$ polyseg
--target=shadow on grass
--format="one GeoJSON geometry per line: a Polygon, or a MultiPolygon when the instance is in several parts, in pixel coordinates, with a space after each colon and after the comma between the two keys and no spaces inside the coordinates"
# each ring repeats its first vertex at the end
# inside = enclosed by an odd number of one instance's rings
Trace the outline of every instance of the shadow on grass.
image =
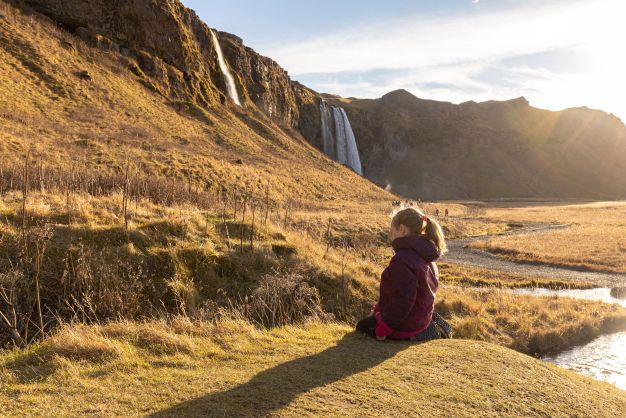
{"type": "Polygon", "coordinates": [[[295,359],[260,372],[245,383],[226,391],[219,392],[183,402],[177,405],[150,415],[151,418],[177,417],[236,416],[266,416],[287,406],[299,396],[313,389],[327,385],[376,366],[391,358],[414,343],[395,341],[379,343],[352,331],[334,346],[316,354],[295,359]]]}

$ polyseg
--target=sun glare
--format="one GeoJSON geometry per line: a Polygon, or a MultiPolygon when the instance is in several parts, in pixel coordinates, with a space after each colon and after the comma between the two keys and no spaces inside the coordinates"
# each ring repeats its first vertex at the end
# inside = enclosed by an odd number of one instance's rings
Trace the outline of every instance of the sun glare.
{"type": "Polygon", "coordinates": [[[578,87],[581,91],[580,100],[592,107],[600,108],[614,114],[626,120],[626,106],[624,76],[626,72],[626,55],[623,48],[623,41],[626,37],[626,27],[623,22],[623,17],[626,13],[626,2],[608,1],[596,3],[597,14],[588,15],[589,26],[587,30],[590,38],[588,45],[584,46],[587,52],[588,62],[583,64],[584,68],[589,68],[590,72],[589,76],[581,79],[581,83],[577,86],[573,85],[572,88],[578,87]]]}

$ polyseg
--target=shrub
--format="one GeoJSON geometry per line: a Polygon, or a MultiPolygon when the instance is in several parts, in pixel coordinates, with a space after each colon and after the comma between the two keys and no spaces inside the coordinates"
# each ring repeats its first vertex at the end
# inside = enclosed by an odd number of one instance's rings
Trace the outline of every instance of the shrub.
{"type": "Polygon", "coordinates": [[[283,273],[276,271],[262,277],[258,287],[252,292],[251,296],[244,299],[242,309],[246,317],[263,326],[274,327],[303,322],[312,317],[320,317],[324,315],[319,294],[316,288],[309,285],[302,276],[292,273],[283,273]]]}

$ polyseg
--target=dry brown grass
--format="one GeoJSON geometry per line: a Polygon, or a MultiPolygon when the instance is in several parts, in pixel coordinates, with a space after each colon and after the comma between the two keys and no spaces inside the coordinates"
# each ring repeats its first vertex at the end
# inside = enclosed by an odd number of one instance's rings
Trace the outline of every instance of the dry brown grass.
{"type": "Polygon", "coordinates": [[[594,203],[572,204],[559,203],[519,207],[502,207],[490,208],[486,210],[485,218],[494,222],[509,222],[533,224],[546,223],[572,225],[568,228],[530,235],[518,235],[502,237],[473,243],[472,247],[485,249],[511,259],[603,271],[626,272],[626,202],[598,202],[594,203]]]}
{"type": "Polygon", "coordinates": [[[441,284],[466,287],[490,287],[507,289],[516,288],[539,288],[558,289],[590,289],[597,286],[590,282],[578,281],[567,281],[536,277],[519,276],[514,274],[496,271],[470,266],[447,263],[438,263],[441,284]]]}
{"type": "MultiPolygon", "coordinates": [[[[304,383],[309,398],[279,398],[286,415],[313,410],[322,398],[333,411],[354,410],[354,405],[333,397],[332,392],[348,390],[369,413],[373,381],[391,388],[402,371],[432,376],[431,386],[441,388],[437,400],[453,392],[457,407],[472,414],[490,407],[496,389],[510,392],[517,385],[509,378],[502,382],[501,364],[507,361],[507,370],[527,386],[529,380],[557,379],[554,387],[584,380],[587,391],[591,381],[564,371],[556,378],[554,368],[494,346],[468,341],[440,342],[446,347],[427,353],[415,346],[416,353],[385,362],[381,370],[371,364],[359,371],[352,370],[370,350],[394,350],[394,343],[381,345],[354,335],[345,336],[350,327],[308,321],[309,310],[297,320],[304,325],[262,330],[244,319],[247,307],[231,318],[218,305],[219,299],[255,289],[262,275],[277,270],[300,275],[319,293],[324,309],[344,318],[362,316],[375,299],[380,271],[391,252],[386,244],[374,239],[371,247],[381,255],[376,258],[362,248],[346,252],[308,232],[317,222],[338,209],[302,208],[293,211],[293,220],[283,227],[283,215],[273,216],[267,228],[259,228],[254,252],[229,249],[222,227],[221,209],[209,213],[189,204],[164,206],[142,199],[132,209],[128,234],[124,231],[120,208],[121,196],[75,196],[78,215],[71,230],[57,214],[64,209],[62,198],[52,193],[31,193],[27,205],[29,217],[50,223],[66,242],[77,230],[85,244],[121,248],[136,257],[152,253],[170,254],[162,260],[175,265],[175,276],[167,269],[145,279],[149,283],[158,283],[164,279],[177,279],[192,289],[183,305],[168,306],[173,311],[187,314],[165,321],[117,321],[100,325],[63,327],[39,345],[0,354],[0,407],[12,416],[44,414],[48,416],[145,414],[162,410],[189,398],[213,393],[227,410],[239,410],[251,394],[246,384],[256,374],[281,372],[261,385],[272,390],[288,381],[309,383],[311,367],[334,376],[345,372],[350,377],[347,385],[304,383]],[[469,381],[489,381],[490,398],[476,407],[476,392],[458,380],[467,373],[469,381]],[[457,369],[452,375],[441,374],[441,369],[419,369],[424,354],[457,369]],[[223,277],[205,275],[212,267],[202,262],[203,253],[222,261],[223,277]],[[304,370],[297,368],[287,378],[281,373],[291,361],[305,361],[304,370]],[[339,295],[344,277],[348,280],[348,313],[339,295]],[[336,353],[335,344],[342,346],[340,358],[314,357],[321,352],[336,353]],[[229,398],[229,388],[245,395],[229,398]],[[118,227],[119,233],[99,234],[118,227]],[[4,393],[19,394],[18,400],[4,393]],[[372,382],[362,377],[372,374],[372,382]],[[282,249],[279,256],[274,247],[282,249]]],[[[445,288],[438,293],[437,309],[451,321],[457,337],[491,342],[527,353],[539,354],[584,342],[605,331],[624,326],[626,311],[616,306],[567,299],[522,297],[491,291],[483,292],[445,288]]],[[[350,226],[350,216],[338,221],[336,235],[368,231],[377,236],[388,219],[386,211],[376,214],[384,206],[345,206],[344,210],[358,210],[360,223],[350,226]]],[[[472,269],[457,270],[443,265],[444,275],[477,279],[488,285],[518,286],[520,278],[472,269]]],[[[20,193],[9,193],[2,198],[3,234],[17,232],[20,193]]],[[[541,392],[527,400],[552,413],[560,412],[563,398],[544,384],[541,392]]],[[[611,415],[614,401],[595,393],[593,406],[604,415],[611,415]]],[[[232,238],[248,229],[237,227],[238,221],[229,218],[232,238]]],[[[507,410],[523,411],[520,394],[507,410]]],[[[402,388],[389,395],[389,402],[401,396],[402,388]]],[[[416,389],[407,392],[407,402],[415,397],[416,389]]],[[[562,408],[585,408],[579,403],[562,408]]]]}
{"type": "MultiPolygon", "coordinates": [[[[165,286],[161,297],[168,298],[167,307],[192,314],[200,308],[206,299],[237,298],[253,291],[265,275],[272,274],[276,277],[301,277],[319,293],[324,309],[346,319],[355,319],[366,313],[376,296],[379,274],[392,253],[384,239],[388,210],[381,204],[373,205],[343,206],[343,216],[333,221],[332,236],[327,246],[327,238],[316,233],[316,229],[325,229],[319,222],[339,209],[300,208],[290,213],[287,228],[283,227],[284,216],[281,212],[271,217],[269,226],[258,228],[254,252],[237,253],[238,248],[229,249],[222,226],[221,207],[208,215],[192,205],[162,206],[143,199],[131,207],[130,231],[126,236],[123,229],[113,233],[110,227],[123,225],[120,208],[121,196],[117,193],[107,196],[74,195],[76,214],[72,228],[63,225],[65,217],[58,214],[65,210],[64,197],[55,194],[33,192],[27,202],[29,218],[52,224],[57,243],[67,242],[75,233],[83,241],[83,257],[99,256],[92,262],[85,263],[81,274],[100,274],[101,269],[89,270],[91,265],[106,265],[110,262],[152,263],[149,253],[168,254],[160,263],[171,264],[173,268],[145,271],[146,277],[137,276],[138,283],[151,283],[155,278],[165,286]],[[121,258],[109,259],[97,249],[117,247],[117,254],[126,254],[121,258]],[[347,253],[332,237],[352,237],[347,253]],[[217,273],[210,273],[214,260],[218,260],[217,273]],[[225,277],[219,271],[225,268],[227,272],[225,277]]],[[[563,283],[539,279],[529,279],[472,268],[442,264],[442,283],[468,286],[523,287],[541,286],[554,288],[565,287],[563,283]]],[[[118,313],[135,311],[123,309],[110,293],[88,298],[91,321],[118,305],[118,313]]],[[[1,201],[0,214],[10,220],[19,210],[21,199],[19,193],[8,193],[1,201]]],[[[484,329],[479,338],[500,342],[500,334],[505,331],[498,325],[484,329]]],[[[531,299],[519,298],[522,309],[518,323],[532,317],[531,299]]],[[[45,292],[52,291],[50,285],[56,280],[53,275],[64,276],[63,270],[55,271],[47,267],[45,277],[45,292]]],[[[141,300],[144,287],[134,287],[122,298],[127,301],[141,300]]],[[[5,237],[17,235],[18,216],[12,222],[3,224],[5,237]]],[[[457,311],[457,318],[482,320],[477,311],[470,310],[462,314],[457,311]]],[[[498,305],[495,301],[478,301],[481,312],[498,305]]],[[[229,218],[231,224],[230,239],[237,239],[238,223],[229,218]]],[[[581,318],[577,317],[573,324],[564,319],[564,326],[582,326],[581,318]]],[[[469,301],[475,300],[475,294],[464,292],[462,299],[469,301]]],[[[525,334],[516,334],[517,346],[522,347],[525,334]]],[[[575,311],[577,302],[561,304],[575,311]]],[[[253,311],[251,303],[244,303],[240,308],[253,311]]],[[[600,322],[610,311],[600,311],[600,322]]],[[[159,307],[158,299],[149,303],[159,307]]],[[[445,289],[443,295],[454,293],[445,289]]],[[[316,310],[313,304],[307,311],[316,310]]],[[[149,312],[143,308],[138,314],[149,312]]],[[[53,251],[50,257],[58,257],[53,251]]]]}
{"type": "Polygon", "coordinates": [[[157,353],[170,354],[182,353],[189,354],[194,353],[194,345],[192,339],[184,335],[171,332],[170,327],[163,322],[133,323],[135,322],[120,322],[108,324],[100,328],[100,332],[105,338],[116,339],[128,342],[141,348],[145,348],[153,351],[157,353]]]}
{"type": "Polygon", "coordinates": [[[122,350],[105,334],[97,327],[93,327],[82,325],[75,325],[73,326],[65,325],[58,330],[51,337],[46,339],[37,350],[40,356],[42,361],[48,361],[57,356],[75,360],[108,361],[118,357],[122,354],[122,350]]]}
{"type": "Polygon", "coordinates": [[[238,320],[224,319],[211,324],[176,326],[169,324],[115,324],[79,329],[85,348],[93,344],[88,340],[114,327],[122,331],[106,340],[119,353],[105,362],[75,357],[59,350],[49,362],[40,362],[42,348],[33,347],[28,351],[0,353],[0,412],[10,417],[156,416],[257,416],[261,415],[290,416],[412,416],[417,411],[430,416],[442,416],[442,404],[459,416],[526,416],[533,415],[560,416],[621,417],[626,400],[623,392],[611,386],[495,345],[468,340],[442,340],[421,344],[376,341],[351,332],[349,326],[316,322],[262,331],[238,320]],[[195,350],[191,353],[158,349],[164,341],[177,340],[182,337],[191,341],[195,350]],[[137,345],[137,336],[150,335],[155,325],[159,330],[159,340],[137,345]],[[190,331],[196,326],[202,328],[200,332],[190,331]]]}
{"type": "MultiPolygon", "coordinates": [[[[207,212],[189,204],[163,206],[144,199],[132,204],[129,231],[124,232],[120,206],[121,195],[117,193],[107,196],[73,195],[77,214],[71,227],[65,225],[66,217],[58,215],[65,209],[64,198],[56,194],[33,192],[27,202],[29,221],[49,223],[54,232],[49,257],[44,264],[44,307],[62,317],[95,321],[123,317],[130,319],[152,314],[161,309],[198,317],[236,301],[236,305],[249,319],[265,325],[278,325],[301,321],[312,315],[322,315],[320,309],[352,322],[368,312],[377,295],[379,274],[392,253],[384,238],[388,211],[383,204],[345,206],[333,226],[331,239],[319,235],[320,222],[338,208],[299,208],[290,213],[286,228],[283,213],[273,214],[267,226],[257,228],[253,251],[246,245],[242,253],[237,246],[229,248],[220,209],[207,212]],[[60,277],[76,278],[83,286],[69,293],[72,309],[52,303],[60,295],[57,284],[60,277]],[[65,263],[58,263],[58,257],[65,257],[65,245],[80,238],[82,251],[69,250],[80,260],[69,274],[65,263]],[[120,265],[136,274],[120,281],[111,267],[120,265]],[[340,239],[351,237],[346,252],[340,239]],[[269,296],[264,299],[245,299],[246,296],[269,296]],[[302,297],[285,299],[289,295],[302,297]]],[[[461,336],[504,344],[525,352],[543,352],[552,348],[570,346],[596,334],[611,317],[624,317],[624,311],[601,304],[564,299],[547,303],[542,299],[502,295],[496,292],[479,293],[458,289],[442,289],[439,295],[441,311],[450,315],[461,336]]],[[[531,279],[474,268],[441,264],[442,283],[452,285],[511,288],[540,286],[554,288],[567,287],[565,283],[538,278],[531,279]]],[[[185,341],[165,341],[158,327],[140,337],[130,324],[123,327],[124,337],[145,345],[159,346],[162,351],[192,352],[194,348],[185,341]]],[[[19,236],[21,194],[11,192],[0,199],[0,214],[9,221],[2,224],[4,239],[19,236]]],[[[236,241],[243,230],[249,232],[249,217],[245,228],[229,217],[230,239],[236,241]]],[[[118,336],[111,327],[106,336],[118,336]]]]}
{"type": "Polygon", "coordinates": [[[601,333],[618,329],[626,329],[626,310],[618,305],[612,305],[566,298],[550,297],[537,297],[514,295],[495,289],[487,289],[479,291],[460,288],[444,288],[439,291],[436,310],[451,320],[456,337],[483,340],[503,345],[528,354],[540,355],[561,350],[590,341],[601,333]]]}

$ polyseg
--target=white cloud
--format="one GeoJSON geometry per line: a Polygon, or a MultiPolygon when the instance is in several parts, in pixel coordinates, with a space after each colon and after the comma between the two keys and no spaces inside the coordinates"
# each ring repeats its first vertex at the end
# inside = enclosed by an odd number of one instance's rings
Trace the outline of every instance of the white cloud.
{"type": "Polygon", "coordinates": [[[332,72],[384,68],[404,68],[451,63],[479,58],[488,59],[546,50],[587,41],[590,35],[588,21],[598,17],[597,1],[587,2],[561,3],[495,12],[481,13],[477,12],[462,16],[431,18],[416,16],[387,21],[328,34],[306,42],[285,45],[266,52],[294,74],[317,72],[332,72]]]}
{"type": "Polygon", "coordinates": [[[375,97],[397,88],[405,88],[421,96],[440,100],[457,101],[507,98],[525,95],[536,105],[553,108],[587,104],[603,108],[626,117],[626,104],[621,100],[626,95],[615,87],[623,84],[622,74],[626,72],[626,62],[620,45],[626,34],[622,20],[626,10],[626,4],[617,0],[592,0],[586,1],[531,2],[525,6],[490,12],[474,12],[461,16],[429,18],[414,16],[386,21],[330,33],[305,42],[284,45],[265,52],[279,62],[298,80],[298,75],[317,74],[365,73],[364,77],[352,81],[340,76],[333,83],[323,76],[310,87],[337,94],[361,97],[375,97]],[[505,84],[477,78],[480,73],[497,66],[506,58],[547,51],[571,49],[588,50],[588,59],[596,74],[584,73],[575,67],[558,73],[544,68],[537,64],[497,69],[507,76],[505,84]],[[388,71],[391,76],[373,81],[366,73],[372,70],[388,71]],[[444,87],[428,88],[428,84],[439,84],[444,87]]]}

